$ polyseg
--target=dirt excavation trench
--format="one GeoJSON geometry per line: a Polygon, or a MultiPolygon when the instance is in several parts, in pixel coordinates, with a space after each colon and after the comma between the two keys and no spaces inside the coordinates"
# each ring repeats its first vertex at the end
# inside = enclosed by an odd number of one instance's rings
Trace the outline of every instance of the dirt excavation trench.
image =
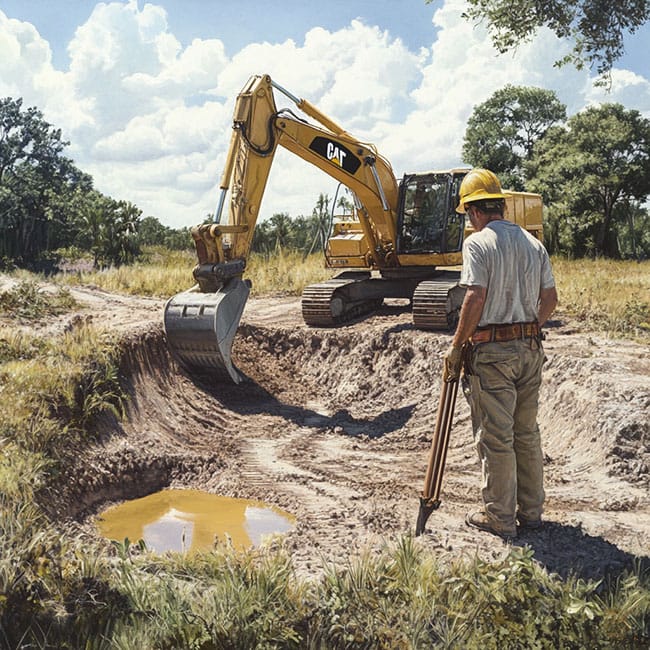
{"type": "MultiPolygon", "coordinates": [[[[298,300],[250,301],[232,355],[249,380],[238,387],[185,376],[171,360],[159,322],[152,321],[126,333],[122,371],[130,397],[125,420],[107,424],[102,443],[76,458],[57,489],[58,515],[91,532],[93,517],[108,504],[142,496],[166,487],[203,489],[220,495],[262,500],[297,516],[296,527],[283,539],[301,573],[317,573],[326,561],[339,563],[414,530],[438,402],[442,354],[450,342],[449,335],[414,330],[408,312],[392,307],[364,320],[336,330],[309,329],[300,322],[298,300]]],[[[546,366],[539,416],[544,445],[547,495],[546,525],[540,530],[520,535],[515,544],[531,546],[537,559],[551,571],[596,578],[650,552],[650,353],[646,346],[576,334],[559,321],[549,329],[546,366]]],[[[466,554],[492,558],[508,551],[502,540],[466,527],[464,515],[479,506],[479,467],[473,443],[467,402],[459,395],[441,495],[442,507],[430,516],[427,533],[418,540],[442,561],[466,554]]]]}

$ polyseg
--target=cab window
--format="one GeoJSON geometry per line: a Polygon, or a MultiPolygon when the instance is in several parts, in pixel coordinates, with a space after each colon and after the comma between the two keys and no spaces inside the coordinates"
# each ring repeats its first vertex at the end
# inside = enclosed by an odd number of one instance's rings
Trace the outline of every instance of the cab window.
{"type": "Polygon", "coordinates": [[[400,250],[404,253],[450,252],[459,250],[462,245],[463,217],[455,213],[455,206],[450,206],[450,200],[454,195],[453,188],[448,188],[449,176],[441,178],[413,178],[408,181],[404,191],[402,226],[400,241],[400,250]]]}

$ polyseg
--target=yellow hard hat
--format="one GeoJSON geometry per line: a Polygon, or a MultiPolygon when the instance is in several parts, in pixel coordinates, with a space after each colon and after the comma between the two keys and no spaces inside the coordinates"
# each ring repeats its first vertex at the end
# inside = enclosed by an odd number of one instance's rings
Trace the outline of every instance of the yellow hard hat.
{"type": "Polygon", "coordinates": [[[459,204],[455,211],[462,213],[466,213],[465,204],[481,200],[490,199],[505,199],[500,182],[494,173],[486,169],[476,168],[466,174],[461,184],[459,192],[459,204]]]}

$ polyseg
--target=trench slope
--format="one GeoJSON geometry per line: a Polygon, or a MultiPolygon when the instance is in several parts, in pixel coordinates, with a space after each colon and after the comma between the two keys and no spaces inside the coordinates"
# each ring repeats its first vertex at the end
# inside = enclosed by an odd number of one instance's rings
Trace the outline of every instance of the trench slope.
{"type": "MultiPolygon", "coordinates": [[[[450,342],[448,335],[416,331],[406,322],[377,318],[336,330],[313,330],[302,326],[245,321],[239,331],[232,355],[249,380],[239,386],[214,383],[210,378],[189,378],[172,362],[159,326],[126,341],[122,373],[130,396],[127,418],[106,435],[105,440],[70,469],[61,514],[78,518],[92,514],[108,502],[140,496],[165,486],[201,488],[224,495],[265,500],[298,516],[298,527],[285,540],[301,570],[310,571],[327,561],[342,561],[357,550],[382,544],[414,529],[438,400],[442,354],[450,342]]],[[[546,346],[548,360],[541,397],[540,418],[546,461],[548,525],[539,533],[526,533],[518,543],[532,546],[538,558],[555,571],[583,570],[586,576],[627,563],[634,554],[642,553],[650,528],[649,480],[650,450],[650,394],[647,350],[627,343],[596,354],[581,338],[552,331],[546,346]]],[[[479,506],[479,469],[474,449],[467,403],[459,393],[442,490],[442,507],[432,514],[422,543],[441,553],[454,554],[465,551],[504,552],[503,542],[465,527],[464,513],[479,506]]]]}

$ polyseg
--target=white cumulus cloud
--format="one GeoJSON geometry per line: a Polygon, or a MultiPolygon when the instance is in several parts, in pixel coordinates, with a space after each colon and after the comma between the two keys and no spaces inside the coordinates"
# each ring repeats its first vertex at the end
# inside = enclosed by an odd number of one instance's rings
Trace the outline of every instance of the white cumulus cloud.
{"type": "MultiPolygon", "coordinates": [[[[80,168],[93,175],[97,189],[109,195],[134,202],[145,212],[174,227],[194,225],[214,209],[230,136],[234,100],[250,75],[266,73],[296,96],[305,98],[360,139],[372,142],[391,162],[396,173],[459,166],[465,126],[473,108],[506,84],[538,86],[554,90],[572,114],[589,104],[615,100],[650,115],[650,81],[625,69],[614,69],[610,92],[595,87],[588,72],[552,65],[570,47],[543,29],[529,43],[521,43],[515,52],[498,56],[484,27],[468,24],[461,15],[466,6],[462,0],[448,0],[431,4],[431,43],[413,52],[387,28],[374,25],[369,19],[355,20],[335,31],[315,26],[298,39],[269,42],[262,37],[228,56],[217,31],[211,38],[196,38],[184,46],[171,30],[165,9],[154,0],[144,3],[132,0],[98,3],[85,23],[79,25],[68,45],[69,68],[54,69],[50,46],[31,24],[11,19],[0,11],[0,96],[23,97],[26,106],[36,105],[71,143],[69,153],[80,168]]],[[[277,152],[261,212],[263,218],[279,211],[293,216],[310,214],[321,191],[333,196],[337,184],[321,171],[282,149],[277,152]]],[[[278,94],[278,107],[293,107],[290,100],[278,94]]]]}

